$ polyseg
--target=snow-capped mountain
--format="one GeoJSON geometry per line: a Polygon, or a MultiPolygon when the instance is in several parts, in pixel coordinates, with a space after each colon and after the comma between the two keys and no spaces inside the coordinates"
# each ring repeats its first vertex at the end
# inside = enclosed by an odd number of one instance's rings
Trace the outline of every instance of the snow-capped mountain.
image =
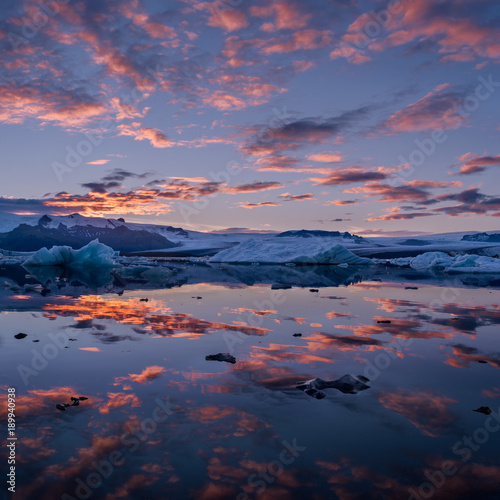
{"type": "Polygon", "coordinates": [[[127,223],[122,219],[109,219],[82,217],[78,214],[74,214],[67,216],[49,216],[23,217],[16,220],[13,216],[3,220],[0,226],[0,248],[19,251],[35,251],[43,247],[50,247],[54,245],[67,245],[77,249],[97,238],[101,242],[121,252],[132,252],[176,247],[179,242],[173,240],[188,238],[188,233],[182,229],[167,226],[127,223]]]}
{"type": "Polygon", "coordinates": [[[482,232],[484,233],[479,233],[471,235],[467,235],[463,236],[462,241],[486,242],[500,242],[500,233],[488,233],[482,232]]]}

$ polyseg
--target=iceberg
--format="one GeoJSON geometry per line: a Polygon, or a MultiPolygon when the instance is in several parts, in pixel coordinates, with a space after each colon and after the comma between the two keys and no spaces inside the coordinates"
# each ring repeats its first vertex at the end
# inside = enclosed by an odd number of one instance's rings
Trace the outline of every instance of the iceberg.
{"type": "Polygon", "coordinates": [[[500,273],[500,259],[492,257],[476,255],[477,254],[468,254],[452,256],[442,252],[428,252],[415,257],[410,262],[410,266],[414,269],[420,270],[429,269],[441,270],[450,273],[500,273]]]}
{"type": "Polygon", "coordinates": [[[250,239],[233,247],[220,251],[210,259],[210,262],[279,264],[289,263],[306,264],[344,264],[361,266],[373,264],[371,259],[359,257],[343,246],[327,240],[313,240],[309,239],[280,242],[268,240],[258,240],[250,239]]]}
{"type": "Polygon", "coordinates": [[[97,239],[92,241],[78,250],[75,250],[68,246],[53,246],[50,250],[45,247],[37,251],[22,264],[28,266],[64,266],[76,268],[89,267],[111,267],[115,266],[114,260],[115,252],[112,248],[101,243],[97,239]]]}
{"type": "Polygon", "coordinates": [[[460,255],[455,258],[452,264],[444,270],[451,273],[500,273],[500,259],[491,257],[465,254],[466,255],[460,255]]]}
{"type": "Polygon", "coordinates": [[[414,269],[420,270],[425,269],[444,269],[453,264],[454,258],[447,254],[443,252],[425,252],[410,260],[410,266],[414,269]]]}

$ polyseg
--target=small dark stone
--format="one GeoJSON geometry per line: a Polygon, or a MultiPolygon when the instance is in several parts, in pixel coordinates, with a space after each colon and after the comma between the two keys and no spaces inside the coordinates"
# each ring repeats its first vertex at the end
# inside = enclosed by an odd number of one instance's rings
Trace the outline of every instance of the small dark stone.
{"type": "Polygon", "coordinates": [[[79,400],[74,400],[72,404],[72,406],[79,406],[80,403],[79,400]]]}
{"type": "Polygon", "coordinates": [[[478,360],[478,363],[487,364],[488,362],[489,361],[483,360],[478,360]]]}
{"type": "Polygon", "coordinates": [[[483,406],[481,407],[472,411],[477,412],[487,415],[488,415],[492,413],[492,411],[489,407],[485,407],[483,406]]]}
{"type": "Polygon", "coordinates": [[[405,290],[418,290],[418,287],[414,287],[409,286],[405,287],[405,290]]]}
{"type": "Polygon", "coordinates": [[[205,357],[206,360],[223,361],[225,361],[233,364],[236,363],[236,358],[233,356],[227,353],[218,353],[214,355],[209,355],[205,357]]]}
{"type": "Polygon", "coordinates": [[[293,336],[296,337],[300,337],[303,335],[300,333],[294,333],[293,336]]]}
{"type": "Polygon", "coordinates": [[[37,339],[32,341],[33,342],[35,342],[36,343],[41,341],[37,339]]]}
{"type": "Polygon", "coordinates": [[[143,302],[147,302],[150,300],[147,298],[141,298],[140,301],[143,302]]]}
{"type": "Polygon", "coordinates": [[[69,341],[77,341],[77,339],[71,338],[70,337],[69,341]]]}
{"type": "Polygon", "coordinates": [[[65,411],[65,406],[64,406],[60,404],[56,404],[56,408],[62,411],[65,411]]]}
{"type": "Polygon", "coordinates": [[[86,397],[80,396],[78,399],[81,401],[88,400],[88,398],[86,397]]]}
{"type": "Polygon", "coordinates": [[[391,320],[378,320],[377,323],[387,324],[391,324],[391,320]]]}
{"type": "Polygon", "coordinates": [[[27,334],[23,333],[19,333],[15,335],[14,334],[14,338],[19,339],[23,339],[27,337],[27,334]]]}
{"type": "Polygon", "coordinates": [[[309,292],[318,293],[319,291],[319,289],[310,289],[309,292]]]}
{"type": "Polygon", "coordinates": [[[273,284],[271,287],[272,290],[290,289],[293,287],[291,285],[277,284],[273,284]]]}

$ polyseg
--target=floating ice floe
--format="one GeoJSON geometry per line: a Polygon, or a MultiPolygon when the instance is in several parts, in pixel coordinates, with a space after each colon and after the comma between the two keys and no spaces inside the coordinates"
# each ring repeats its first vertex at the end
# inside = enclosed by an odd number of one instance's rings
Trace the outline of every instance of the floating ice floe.
{"type": "Polygon", "coordinates": [[[415,257],[410,262],[410,266],[416,270],[431,269],[442,270],[446,272],[465,273],[500,273],[500,259],[472,254],[452,256],[442,252],[428,252],[415,257]]]}
{"type": "Polygon", "coordinates": [[[228,353],[216,353],[218,354],[210,355],[206,356],[205,359],[208,360],[216,361],[227,362],[234,364],[236,363],[236,358],[228,353]]]}
{"type": "Polygon", "coordinates": [[[240,263],[283,264],[287,263],[308,264],[367,265],[372,265],[371,259],[359,257],[343,246],[326,240],[313,240],[309,239],[283,242],[278,242],[271,240],[258,240],[250,239],[231,248],[220,251],[209,260],[213,262],[240,263]]]}
{"type": "Polygon", "coordinates": [[[369,379],[361,375],[357,376],[347,374],[333,381],[327,381],[317,378],[297,384],[297,388],[304,391],[308,395],[317,399],[323,399],[327,394],[321,389],[334,388],[346,394],[355,394],[359,392],[371,388],[367,383],[369,379]]]}
{"type": "Polygon", "coordinates": [[[48,266],[89,267],[111,267],[115,265],[114,261],[115,251],[110,247],[101,243],[97,238],[78,250],[75,250],[68,246],[53,246],[50,250],[45,247],[37,251],[24,262],[23,265],[34,266],[48,266]]]}

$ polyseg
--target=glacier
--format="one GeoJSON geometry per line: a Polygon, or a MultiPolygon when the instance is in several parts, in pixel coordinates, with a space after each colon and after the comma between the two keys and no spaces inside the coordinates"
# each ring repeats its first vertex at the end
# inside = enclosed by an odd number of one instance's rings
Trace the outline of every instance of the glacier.
{"type": "Polygon", "coordinates": [[[293,241],[281,242],[269,240],[260,240],[250,239],[235,246],[221,251],[208,260],[212,262],[278,264],[288,263],[305,264],[343,264],[364,266],[373,264],[371,259],[359,257],[343,246],[332,241],[307,239],[303,240],[298,240],[294,238],[293,241]]]}
{"type": "Polygon", "coordinates": [[[99,242],[100,240],[96,239],[79,249],[75,250],[68,246],[53,246],[50,250],[44,247],[36,252],[22,263],[26,266],[56,266],[79,267],[115,267],[114,259],[116,252],[110,247],[99,242]]]}

